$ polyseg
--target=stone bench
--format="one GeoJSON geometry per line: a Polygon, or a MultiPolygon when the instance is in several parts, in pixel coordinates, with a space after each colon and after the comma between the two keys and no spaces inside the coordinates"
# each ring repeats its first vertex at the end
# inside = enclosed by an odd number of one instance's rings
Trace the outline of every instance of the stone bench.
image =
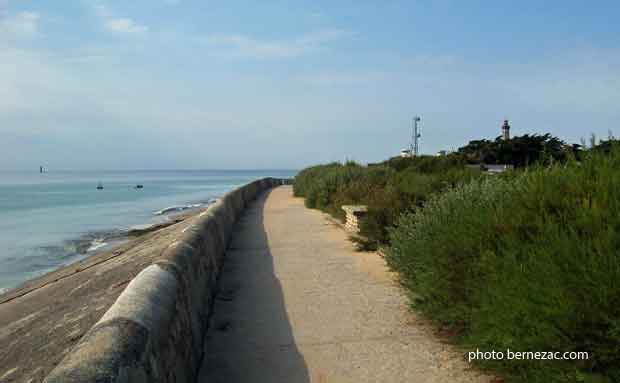
{"type": "Polygon", "coordinates": [[[343,205],[342,208],[346,214],[345,229],[352,233],[359,233],[360,229],[359,225],[361,220],[366,216],[367,212],[367,206],[361,205],[343,205]]]}

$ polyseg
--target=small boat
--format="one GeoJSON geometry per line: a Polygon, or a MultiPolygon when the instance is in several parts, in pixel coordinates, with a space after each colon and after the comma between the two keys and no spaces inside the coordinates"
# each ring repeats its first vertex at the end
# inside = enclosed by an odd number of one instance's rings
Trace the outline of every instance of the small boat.
{"type": "Polygon", "coordinates": [[[104,188],[102,183],[100,182],[99,182],[96,189],[99,190],[103,190],[104,188]]]}
{"type": "Polygon", "coordinates": [[[141,184],[137,184],[135,187],[135,189],[143,189],[144,186],[141,184]]]}

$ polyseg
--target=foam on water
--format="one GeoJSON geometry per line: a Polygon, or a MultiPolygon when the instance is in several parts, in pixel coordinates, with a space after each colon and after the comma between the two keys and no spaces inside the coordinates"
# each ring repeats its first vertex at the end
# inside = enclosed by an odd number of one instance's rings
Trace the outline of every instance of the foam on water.
{"type": "Polygon", "coordinates": [[[147,223],[149,224],[144,224],[132,225],[129,230],[147,230],[152,228],[157,225],[155,224],[157,223],[147,223]]]}
{"type": "Polygon", "coordinates": [[[88,253],[96,251],[108,245],[108,243],[103,238],[99,238],[92,241],[90,247],[85,251],[88,253]]]}
{"type": "Polygon", "coordinates": [[[169,213],[178,212],[195,208],[201,207],[202,206],[201,202],[196,204],[192,204],[177,206],[173,206],[169,207],[153,212],[154,215],[164,215],[169,213]]]}

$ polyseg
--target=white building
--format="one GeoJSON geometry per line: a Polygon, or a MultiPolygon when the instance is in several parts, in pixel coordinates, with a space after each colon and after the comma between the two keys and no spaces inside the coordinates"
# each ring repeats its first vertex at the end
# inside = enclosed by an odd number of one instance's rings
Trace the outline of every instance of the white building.
{"type": "Polygon", "coordinates": [[[411,157],[413,156],[411,150],[407,149],[402,149],[400,152],[400,157],[406,158],[411,157]]]}

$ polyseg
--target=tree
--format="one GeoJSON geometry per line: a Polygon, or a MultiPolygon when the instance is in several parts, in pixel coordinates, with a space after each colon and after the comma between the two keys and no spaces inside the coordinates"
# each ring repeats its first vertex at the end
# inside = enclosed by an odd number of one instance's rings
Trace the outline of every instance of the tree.
{"type": "Polygon", "coordinates": [[[572,149],[571,146],[565,144],[562,140],[548,133],[543,135],[532,135],[526,134],[522,136],[516,136],[510,139],[505,140],[499,136],[494,141],[486,140],[480,140],[470,141],[466,146],[459,148],[458,153],[464,156],[469,163],[502,164],[510,164],[516,167],[524,167],[540,161],[546,162],[551,161],[562,161],[566,159],[568,154],[572,149]]]}

